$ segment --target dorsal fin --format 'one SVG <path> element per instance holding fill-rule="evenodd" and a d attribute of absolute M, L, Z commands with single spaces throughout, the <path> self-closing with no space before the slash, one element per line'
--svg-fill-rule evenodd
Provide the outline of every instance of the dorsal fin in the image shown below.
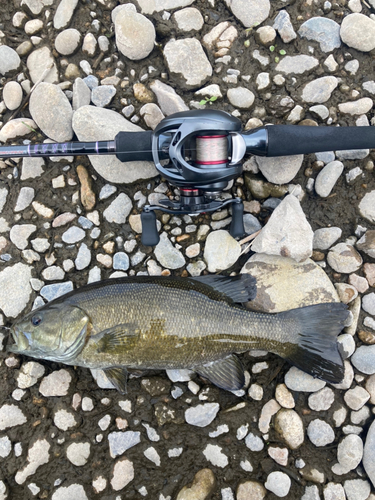
<path fill-rule="evenodd" d="M 211 288 L 216 296 L 212 298 L 229 302 L 240 303 L 245 303 L 254 299 L 256 296 L 257 291 L 256 286 L 256 278 L 248 274 L 242 274 L 235 276 L 209 275 L 191 278 L 185 278 L 193 281 L 198 282 Z"/>

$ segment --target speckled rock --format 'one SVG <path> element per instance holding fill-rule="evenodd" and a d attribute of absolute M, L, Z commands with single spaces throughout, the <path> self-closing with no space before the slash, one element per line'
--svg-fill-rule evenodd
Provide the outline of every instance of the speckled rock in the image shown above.
<path fill-rule="evenodd" d="M 32 276 L 32 270 L 33 268 L 22 263 L 18 263 L 7 267 L 0 272 L 0 308 L 7 317 L 16 318 L 24 309 L 28 303 L 32 292 L 32 289 L 30 285 L 30 280 Z"/>
<path fill-rule="evenodd" d="M 304 428 L 302 420 L 298 414 L 294 410 L 290 409 L 282 409 L 276 414 L 275 421 L 275 429 L 276 431 L 291 449 L 296 449 L 300 447 L 304 440 Z"/>
<path fill-rule="evenodd" d="M 219 231 L 214 231 L 209 234 L 206 240 L 204 252 L 204 260 L 206 261 L 209 271 L 214 273 L 220 270 L 225 270 L 232 266 L 237 260 L 240 254 L 241 250 L 239 243 L 225 230 L 217 230 Z"/>
<path fill-rule="evenodd" d="M 154 26 L 151 21 L 141 14 L 137 13 L 135 6 L 132 4 L 124 4 L 118 9 L 114 19 L 116 39 L 117 46 L 120 52 L 131 60 L 141 60 L 148 56 L 153 51 L 156 36 Z"/>
<path fill-rule="evenodd" d="M 262 484 L 255 481 L 246 481 L 238 485 L 236 493 L 236 500 L 263 500 L 267 494 L 266 490 Z"/>
<path fill-rule="evenodd" d="M 363 261 L 359 253 L 355 249 L 354 247 L 345 243 L 339 243 L 333 247 L 332 247 L 327 257 L 328 264 L 336 271 L 342 273 L 351 273 L 357 271 L 361 266 Z"/>
<path fill-rule="evenodd" d="M 176 500 L 205 500 L 209 498 L 214 489 L 216 485 L 216 481 L 214 473 L 209 469 L 202 469 L 196 473 L 193 480 L 191 484 L 183 487 L 177 495 Z"/>
<path fill-rule="evenodd" d="M 164 267 L 168 269 L 179 269 L 185 265 L 185 259 L 180 251 L 174 247 L 168 237 L 167 233 L 163 232 L 160 236 L 160 240 L 158 244 L 154 250 L 155 255 L 159 263 Z"/>

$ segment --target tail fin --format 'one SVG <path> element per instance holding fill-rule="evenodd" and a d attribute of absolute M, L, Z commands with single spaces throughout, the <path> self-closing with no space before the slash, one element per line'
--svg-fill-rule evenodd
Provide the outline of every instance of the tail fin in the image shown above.
<path fill-rule="evenodd" d="M 337 336 L 343 328 L 348 315 L 347 306 L 341 303 L 324 303 L 291 310 L 279 314 L 280 318 L 284 320 L 292 320 L 297 330 L 297 336 L 296 347 L 290 355 L 284 356 L 294 365 L 313 376 L 328 382 L 337 383 L 341 382 L 344 377 L 344 366 L 343 361 L 338 350 Z"/>

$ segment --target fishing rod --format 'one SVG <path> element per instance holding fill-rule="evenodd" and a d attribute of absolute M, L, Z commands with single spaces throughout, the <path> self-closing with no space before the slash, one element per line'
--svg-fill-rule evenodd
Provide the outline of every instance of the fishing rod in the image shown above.
<path fill-rule="evenodd" d="M 134 161 L 153 161 L 160 174 L 169 182 L 180 189 L 180 197 L 178 201 L 163 199 L 159 201 L 160 205 L 146 205 L 141 214 L 143 244 L 153 246 L 159 242 L 159 235 L 157 230 L 155 210 L 160 210 L 172 214 L 196 214 L 215 211 L 232 204 L 232 220 L 229 233 L 234 237 L 240 237 L 244 235 L 243 214 L 243 204 L 240 198 L 221 200 L 220 196 L 230 180 L 237 178 L 243 171 L 242 161 L 245 156 L 251 154 L 259 156 L 273 157 L 294 155 L 328 151 L 375 148 L 375 132 L 371 126 L 357 127 L 274 125 L 264 126 L 244 132 L 240 120 L 223 111 L 217 110 L 192 110 L 171 115 L 163 119 L 153 131 L 127 132 L 119 132 L 113 141 L 77 142 L 8 146 L 0 147 L 0 158 L 93 155 L 115 155 L 121 162 Z"/>

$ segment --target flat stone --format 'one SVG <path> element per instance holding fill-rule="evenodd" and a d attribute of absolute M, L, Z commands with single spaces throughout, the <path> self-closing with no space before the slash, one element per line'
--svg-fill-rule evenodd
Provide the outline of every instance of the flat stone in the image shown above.
<path fill-rule="evenodd" d="M 20 106 L 23 97 L 23 93 L 21 85 L 17 82 L 12 81 L 5 84 L 3 91 L 3 96 L 4 102 L 6 106 L 9 110 L 16 110 Z"/>
<path fill-rule="evenodd" d="M 45 298 L 48 301 L 54 300 L 54 299 L 63 295 L 73 290 L 73 283 L 70 281 L 67 282 L 48 285 L 43 286 L 43 287 L 40 291 L 41 296 Z"/>
<path fill-rule="evenodd" d="M 188 32 L 194 30 L 198 31 L 202 28 L 204 24 L 204 20 L 199 10 L 195 8 L 186 8 L 175 12 L 172 17 L 175 21 L 178 27 L 181 31 Z"/>
<path fill-rule="evenodd" d="M 207 460 L 213 465 L 217 467 L 223 468 L 227 466 L 229 462 L 228 457 L 222 452 L 222 448 L 220 446 L 211 444 L 207 444 L 207 445 L 203 451 L 203 453 Z"/>
<path fill-rule="evenodd" d="M 290 409 L 282 409 L 276 414 L 275 421 L 275 429 L 276 431 L 291 449 L 295 449 L 299 448 L 304 441 L 304 429 L 302 420 L 299 416 L 294 410 Z"/>
<path fill-rule="evenodd" d="M 306 72 L 310 71 L 319 65 L 319 61 L 314 57 L 306 55 L 298 55 L 294 56 L 286 56 L 282 58 L 280 62 L 276 65 L 275 71 L 287 74 L 302 74 Z"/>
<path fill-rule="evenodd" d="M 259 169 L 269 182 L 280 185 L 289 183 L 295 177 L 302 165 L 304 155 L 295 155 L 291 156 L 283 156 L 275 158 L 273 157 L 261 157 L 259 156 L 255 157 L 256 163 L 258 165 Z"/>
<path fill-rule="evenodd" d="M 0 45 L 0 74 L 4 76 L 8 75 L 9 73 L 18 69 L 21 63 L 21 59 L 15 50 L 10 47 L 6 45 Z"/>
<path fill-rule="evenodd" d="M 218 271 L 227 269 L 236 263 L 241 251 L 239 243 L 225 230 L 212 231 L 207 237 L 204 252 L 204 260 L 206 261 L 209 271 L 213 273 Z"/>
<path fill-rule="evenodd" d="M 301 498 L 301 500 L 320 500 L 321 498 L 319 494 L 319 490 L 317 486 L 315 485 L 311 485 L 313 486 L 307 486 L 306 485 L 304 494 Z"/>
<path fill-rule="evenodd" d="M 342 234 L 342 230 L 338 227 L 328 227 L 319 229 L 314 232 L 313 249 L 322 250 L 327 250 L 340 238 Z"/>
<path fill-rule="evenodd" d="M 206 56 L 200 43 L 196 38 L 187 38 L 180 40 L 171 39 L 164 47 L 164 56 L 172 78 L 181 86 L 188 89 L 194 89 L 203 85 L 212 74 L 212 68 L 210 63 Z"/>
<path fill-rule="evenodd" d="M 253 241 L 252 250 L 259 253 L 264 253 L 272 255 L 280 255 L 291 258 L 299 262 L 306 260 L 312 253 L 313 232 L 303 212 L 299 202 L 294 195 L 289 195 L 276 207 L 266 225 L 261 232 Z"/>
<path fill-rule="evenodd" d="M 124 452 L 140 443 L 140 432 L 128 431 L 123 432 L 113 432 L 108 435 L 108 439 L 109 443 L 111 457 L 114 458 L 119 455 L 122 455 Z"/>
<path fill-rule="evenodd" d="M 316 447 L 320 447 L 325 446 L 333 442 L 335 438 L 335 434 L 332 428 L 329 424 L 324 421 L 320 419 L 315 419 L 310 422 L 307 428 L 307 434 L 310 440 Z"/>
<path fill-rule="evenodd" d="M 261 23 L 268 18 L 270 11 L 270 4 L 269 0 L 231 0 L 233 1 L 226 0 L 226 5 L 232 12 L 236 18 L 240 20 L 243 25 L 248 28 Z"/>
<path fill-rule="evenodd" d="M 5 316 L 15 318 L 23 311 L 29 302 L 32 291 L 30 284 L 30 280 L 32 276 L 32 272 L 33 268 L 22 263 L 18 263 L 13 266 L 8 266 L 0 272 L 0 307 Z"/>
<path fill-rule="evenodd" d="M 117 92 L 115 87 L 112 85 L 101 85 L 94 88 L 91 93 L 91 100 L 94 105 L 98 107 L 102 107 L 103 108 L 111 103 Z"/>
<path fill-rule="evenodd" d="M 58 72 L 55 60 L 50 50 L 47 46 L 43 47 L 35 50 L 28 56 L 27 61 L 27 66 L 29 70 L 31 80 L 34 84 L 38 82 L 41 78 L 45 71 L 49 68 L 50 69 L 44 78 L 42 83 L 47 83 L 54 84 L 59 82 Z"/>
<path fill-rule="evenodd" d="M 325 387 L 320 390 L 310 395 L 308 399 L 308 404 L 311 409 L 315 411 L 325 411 L 329 409 L 332 405 L 335 399 L 335 395 L 333 391 L 329 387 Z"/>
<path fill-rule="evenodd" d="M 37 383 L 38 379 L 44 375 L 45 370 L 44 366 L 36 362 L 32 361 L 31 362 L 23 363 L 21 367 L 20 371 L 17 377 L 17 384 L 20 389 L 25 389 L 31 387 Z"/>
<path fill-rule="evenodd" d="M 351 273 L 357 271 L 361 266 L 363 261 L 359 253 L 355 249 L 354 247 L 345 243 L 339 243 L 333 247 L 332 247 L 328 254 L 327 259 L 328 264 L 336 271 L 340 273 Z"/>
<path fill-rule="evenodd" d="M 373 223 L 375 223 L 375 190 L 374 190 L 370 192 L 365 194 L 365 195 L 362 199 L 359 205 L 359 209 L 361 216 L 365 218 L 369 221 Z"/>
<path fill-rule="evenodd" d="M 27 422 L 27 418 L 19 407 L 13 404 L 4 404 L 0 409 L 0 430 L 3 431 L 9 428 L 15 427 L 16 426 L 21 425 Z"/>
<path fill-rule="evenodd" d="M 255 98 L 254 94 L 248 89 L 244 87 L 237 87 L 235 88 L 230 88 L 227 92 L 227 96 L 231 104 L 236 107 L 242 109 L 249 109 L 253 105 Z"/>
<path fill-rule="evenodd" d="M 61 0 L 56 10 L 53 21 L 54 28 L 57 30 L 64 28 L 68 26 L 73 16 L 76 7 L 78 3 L 78 0 Z"/>
<path fill-rule="evenodd" d="M 259 429 L 262 434 L 265 434 L 269 432 L 272 417 L 279 411 L 281 407 L 275 399 L 271 399 L 263 406 L 259 417 L 258 426 Z"/>
<path fill-rule="evenodd" d="M 300 36 L 309 40 L 317 41 L 320 45 L 320 49 L 324 52 L 331 52 L 335 49 L 341 47 L 340 32 L 340 25 L 331 19 L 323 17 L 313 17 L 302 24 L 298 32 Z"/>
<path fill-rule="evenodd" d="M 140 114 L 143 118 L 147 126 L 153 130 L 154 130 L 161 120 L 165 118 L 165 117 L 158 105 L 154 103 L 146 103 L 140 110 Z"/>
<path fill-rule="evenodd" d="M 77 226 L 72 226 L 67 230 L 63 233 L 62 238 L 63 242 L 67 244 L 73 244 L 78 242 L 82 240 L 86 235 L 85 231 Z"/>
<path fill-rule="evenodd" d="M 373 292 L 362 297 L 362 308 L 368 313 L 372 315 L 375 315 L 375 293 Z"/>
<path fill-rule="evenodd" d="M 39 157 L 31 158 L 24 157 L 22 161 L 22 170 L 20 178 L 22 180 L 33 179 L 38 177 L 44 173 L 43 167 L 45 166 L 45 162 L 43 158 L 37 158 Z"/>
<path fill-rule="evenodd" d="M 158 80 L 156 80 L 150 83 L 150 88 L 155 94 L 157 98 L 160 107 L 165 116 L 168 116 L 177 112 L 187 111 L 189 109 L 183 100 L 176 92 L 172 87 Z"/>
<path fill-rule="evenodd" d="M 357 241 L 356 246 L 359 250 L 364 252 L 368 255 L 373 258 L 375 258 L 375 230 L 367 230 L 364 235 Z"/>
<path fill-rule="evenodd" d="M 89 500 L 82 485 L 77 484 L 73 484 L 67 487 L 60 487 L 56 489 L 51 498 L 51 500 Z"/>
<path fill-rule="evenodd" d="M 344 18 L 341 24 L 340 34 L 342 41 L 350 47 L 363 52 L 369 52 L 375 48 L 375 23 L 371 18 L 366 15 L 358 13 L 353 13 Z"/>
<path fill-rule="evenodd" d="M 36 124 L 32 119 L 26 118 L 17 118 L 7 122 L 0 130 L 0 142 L 7 142 L 8 140 L 26 136 L 32 133 L 36 129 L 38 128 Z"/>
<path fill-rule="evenodd" d="M 151 21 L 141 14 L 137 13 L 135 6 L 131 4 L 122 5 L 118 8 L 115 16 L 113 20 L 115 25 L 116 44 L 119 50 L 123 55 L 132 60 L 140 60 L 146 58 L 153 50 L 156 37 L 155 28 Z"/>
<path fill-rule="evenodd" d="M 354 479 L 350 480 L 346 480 L 344 483 L 344 488 L 347 500 L 368 500 L 366 499 L 373 500 L 370 496 L 371 490 L 371 486 L 369 482 L 365 480 L 361 479 Z"/>
<path fill-rule="evenodd" d="M 354 434 L 350 434 L 344 438 L 338 445 L 337 457 L 339 463 L 334 465 L 332 469 L 335 474 L 343 475 L 357 467 L 361 461 L 363 456 L 363 444 L 362 439 L 358 436 Z"/>
<path fill-rule="evenodd" d="M 298 37 L 297 36 L 290 19 L 289 13 L 285 9 L 280 10 L 274 21 L 273 28 L 278 32 L 284 43 L 289 43 Z"/>
<path fill-rule="evenodd" d="M 358 115 L 362 115 L 368 113 L 372 108 L 374 103 L 372 99 L 368 97 L 364 97 L 356 101 L 352 101 L 338 104 L 339 110 L 342 114 Z M 374 26 L 375 28 L 375 21 Z"/>
<path fill-rule="evenodd" d="M 49 456 L 50 444 L 46 439 L 39 439 L 29 448 L 27 458 L 27 463 L 21 470 L 17 471 L 15 477 L 15 481 L 19 484 L 23 484 L 29 476 L 33 475 L 40 466 L 49 462 L 50 454 Z"/>
<path fill-rule="evenodd" d="M 138 132 L 143 130 L 140 127 L 128 121 L 122 116 L 114 111 L 104 108 L 100 108 L 93 106 L 82 106 L 73 114 L 73 129 L 80 141 L 90 142 L 91 141 L 113 140 L 119 131 L 131 132 Z M 157 174 L 157 170 L 152 162 L 142 161 L 138 162 L 132 161 L 125 164 L 116 158 L 115 155 L 91 155 L 89 159 L 95 170 L 109 182 L 116 183 L 129 184 L 141 179 L 147 179 L 153 177 Z"/>
<path fill-rule="evenodd" d="M 333 91 L 335 90 L 338 85 L 338 81 L 336 77 L 332 76 L 326 76 L 314 80 L 308 83 L 303 87 L 302 94 L 302 98 L 304 102 L 311 103 L 317 103 L 321 104 L 329 100 Z"/>
<path fill-rule="evenodd" d="M 80 78 L 76 78 L 73 87 L 73 110 L 75 111 L 83 106 L 89 105 L 91 101 L 91 90 L 86 84 L 84 80 Z"/>
<path fill-rule="evenodd" d="M 61 370 L 55 371 L 43 378 L 42 382 L 41 382 L 39 387 L 39 391 L 42 395 L 46 397 L 57 396 L 66 396 L 68 392 L 72 378 L 68 370 L 62 369 Z"/>
<path fill-rule="evenodd" d="M 124 456 L 123 458 L 117 460 L 114 465 L 112 475 L 111 482 L 112 490 L 119 491 L 129 484 L 134 478 L 134 469 L 133 462 Z"/>
<path fill-rule="evenodd" d="M 346 500 L 345 493 L 343 486 L 340 484 L 336 484 L 331 482 L 324 486 L 324 500 Z"/>
<path fill-rule="evenodd" d="M 361 409 L 366 402 L 370 399 L 370 395 L 364 388 L 360 386 L 356 386 L 356 387 L 347 391 L 344 395 L 344 399 L 347 406 L 353 410 L 357 410 Z"/>
<path fill-rule="evenodd" d="M 326 165 L 319 173 L 315 181 L 315 190 L 319 196 L 324 197 L 328 197 L 331 193 L 337 181 L 341 175 L 343 171 L 344 167 L 343 163 L 339 161 L 333 161 Z"/>
<path fill-rule="evenodd" d="M 264 441 L 258 436 L 251 432 L 246 436 L 245 441 L 245 443 L 248 448 L 253 452 L 255 452 L 263 450 L 264 446 Z"/>
<path fill-rule="evenodd" d="M 275 471 L 270 473 L 267 477 L 265 484 L 266 489 L 270 491 L 279 497 L 286 497 L 290 490 L 291 484 L 291 480 L 289 476 L 285 473 L 279 471 Z"/>
<path fill-rule="evenodd" d="M 314 392 L 318 391 L 323 388 L 326 384 L 326 382 L 313 377 L 310 375 L 293 366 L 288 371 L 285 376 L 285 384 L 290 390 L 302 392 Z"/>
<path fill-rule="evenodd" d="M 83 466 L 87 463 L 90 453 L 90 442 L 80 442 L 78 443 L 72 443 L 67 447 L 66 454 L 68 459 L 73 465 L 78 466 Z"/>

